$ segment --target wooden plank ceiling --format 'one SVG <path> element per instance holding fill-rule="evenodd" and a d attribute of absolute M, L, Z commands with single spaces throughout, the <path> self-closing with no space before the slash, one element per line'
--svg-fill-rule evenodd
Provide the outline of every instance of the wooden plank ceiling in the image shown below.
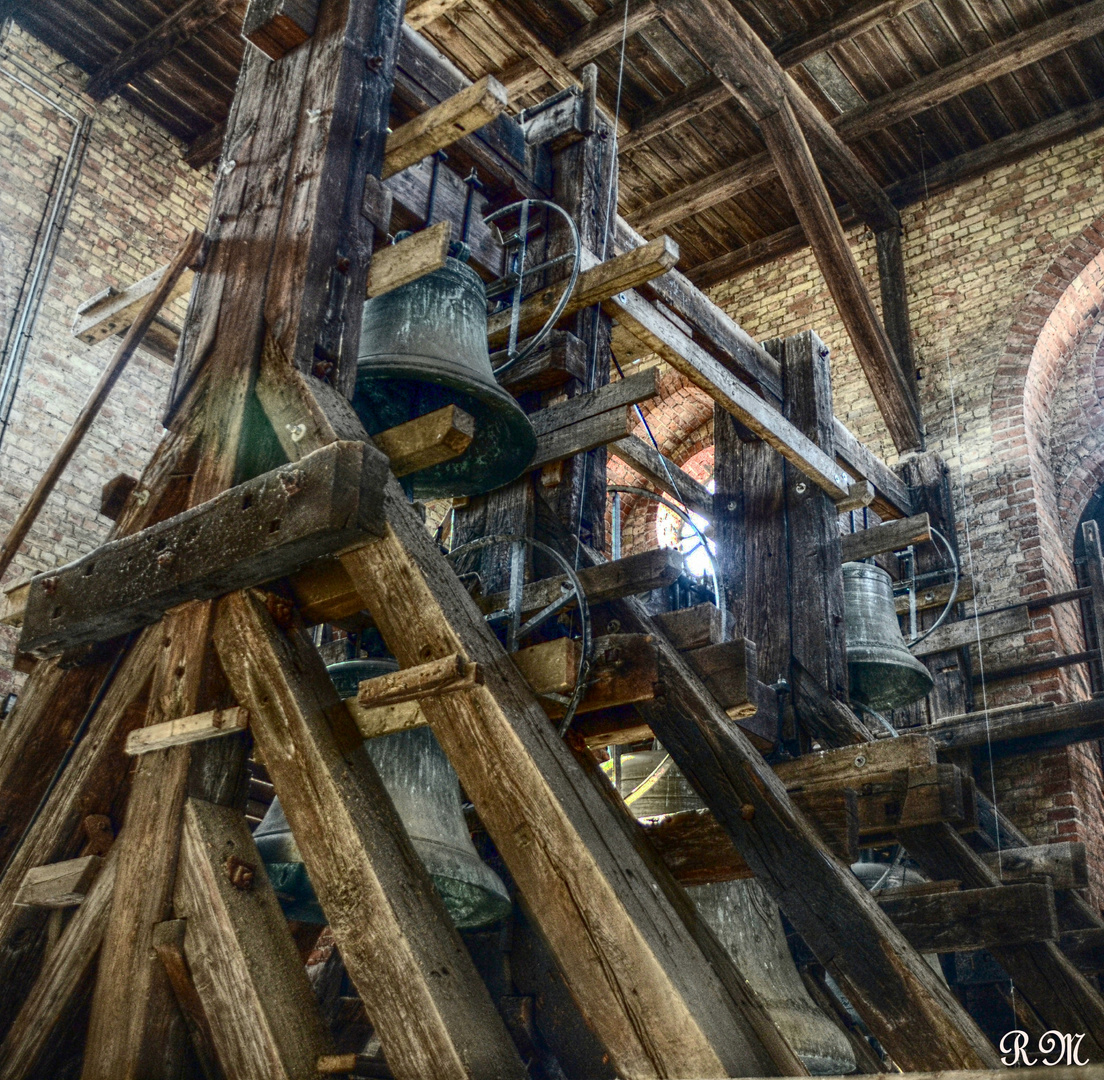
<path fill-rule="evenodd" d="M 968 176 L 1104 123 L 1104 0 L 1072 5 L 1063 0 L 733 0 L 734 4 L 899 207 Z M 420 30 L 469 77 L 495 73 L 510 87 L 512 109 L 534 104 L 566 84 L 591 59 L 599 65 L 599 94 L 611 114 L 620 96 L 621 139 L 620 210 L 645 236 L 667 232 L 681 244 L 682 268 L 701 285 L 713 284 L 804 244 L 801 230 L 754 125 L 662 18 L 660 0 L 656 0 L 522 0 L 423 0 L 422 14 L 445 9 Z M 116 90 L 178 137 L 198 148 L 217 141 L 219 126 L 227 115 L 244 46 L 239 34 L 245 3 L 230 0 L 2 0 L 23 27 L 88 72 L 97 94 Z M 622 26 L 628 28 L 620 85 Z"/>

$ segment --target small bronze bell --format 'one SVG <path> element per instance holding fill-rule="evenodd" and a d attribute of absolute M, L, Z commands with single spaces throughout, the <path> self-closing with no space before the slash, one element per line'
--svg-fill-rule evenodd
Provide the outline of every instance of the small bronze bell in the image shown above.
<path fill-rule="evenodd" d="M 890 710 L 908 705 L 926 696 L 932 690 L 933 680 L 927 668 L 909 652 L 901 634 L 895 610 L 891 579 L 888 573 L 873 564 L 850 562 L 843 565 L 845 623 L 851 698 L 873 710 Z"/>
<path fill-rule="evenodd" d="M 458 778 L 431 730 L 425 727 L 365 741 L 366 748 L 415 849 L 422 860 L 457 929 L 469 929 L 491 924 L 509 913 L 512 902 L 499 876 L 478 857 L 467 829 L 461 805 Z M 253 836 L 288 919 L 319 923 L 327 922 L 309 881 L 302 858 L 278 799 L 274 800 Z M 328 671 L 341 698 L 354 696 L 361 681 L 395 670 L 395 663 L 383 660 L 358 660 L 329 666 Z"/>
<path fill-rule="evenodd" d="M 685 890 L 699 914 L 737 966 L 742 976 L 758 995 L 775 1026 L 812 1075 L 839 1075 L 855 1071 L 855 1056 L 844 1034 L 812 1001 L 797 970 L 787 944 L 779 910 L 760 884 L 753 880 L 737 880 L 689 886 Z M 664 751 L 642 751 L 621 756 L 621 793 L 639 819 L 701 808 L 703 804 L 683 774 L 668 760 Z M 650 781 L 655 781 L 634 799 L 632 794 Z M 613 762 L 602 764 L 612 780 Z"/>
<path fill-rule="evenodd" d="M 537 442 L 528 418 L 512 396 L 497 384 L 490 362 L 487 343 L 487 304 L 483 283 L 476 273 L 458 259 L 448 258 L 445 267 L 365 302 L 363 310 L 354 407 L 371 435 L 452 404 L 473 416 L 477 429 L 468 450 L 459 457 L 418 472 L 410 477 L 413 496 L 421 498 L 475 495 L 499 488 L 519 476 L 533 457 Z"/>

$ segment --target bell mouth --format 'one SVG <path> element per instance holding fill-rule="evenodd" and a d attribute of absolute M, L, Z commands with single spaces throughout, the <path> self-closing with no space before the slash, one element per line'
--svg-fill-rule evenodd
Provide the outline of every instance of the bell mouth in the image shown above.
<path fill-rule="evenodd" d="M 907 665 L 902 659 L 896 659 L 891 663 L 867 660 L 854 656 L 855 651 L 849 651 L 850 693 L 852 699 L 875 711 L 884 711 L 907 706 L 926 697 L 932 690 L 934 681 L 928 669 L 910 656 L 916 666 Z"/>
<path fill-rule="evenodd" d="M 528 418 L 512 396 L 497 386 L 474 388 L 456 377 L 455 370 L 428 357 L 418 357 L 418 378 L 411 377 L 411 356 L 387 354 L 370 357 L 370 372 L 358 377 L 353 406 L 370 436 L 454 403 L 475 420 L 475 434 L 468 449 L 458 457 L 410 475 L 408 485 L 415 498 L 438 498 L 480 495 L 501 487 L 520 477 L 534 456 L 537 441 Z"/>

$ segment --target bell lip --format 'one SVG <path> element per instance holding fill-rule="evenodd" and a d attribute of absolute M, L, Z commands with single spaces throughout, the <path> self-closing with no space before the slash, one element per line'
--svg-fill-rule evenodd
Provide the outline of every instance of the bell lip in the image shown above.
<path fill-rule="evenodd" d="M 496 383 L 484 384 L 476 388 L 443 370 L 435 381 L 413 378 L 410 369 L 410 354 L 381 353 L 358 356 L 358 375 L 353 401 L 354 410 L 360 415 L 357 399 L 361 392 L 360 364 L 367 361 L 372 367 L 371 384 L 376 387 L 394 382 L 425 382 L 430 385 L 441 385 L 465 395 L 483 407 L 486 417 L 498 419 L 505 427 L 505 437 L 498 443 L 493 484 L 480 483 L 473 477 L 471 482 L 465 484 L 462 477 L 451 480 L 449 473 L 466 458 L 471 449 L 458 457 L 412 475 L 410 480 L 414 495 L 421 498 L 461 497 L 484 494 L 509 484 L 525 472 L 536 452 L 537 439 L 529 418 L 513 396 Z M 427 356 L 426 360 L 443 362 L 440 358 Z M 476 417 L 477 423 L 487 423 L 483 417 Z M 480 434 L 477 428 L 473 448 Z"/>

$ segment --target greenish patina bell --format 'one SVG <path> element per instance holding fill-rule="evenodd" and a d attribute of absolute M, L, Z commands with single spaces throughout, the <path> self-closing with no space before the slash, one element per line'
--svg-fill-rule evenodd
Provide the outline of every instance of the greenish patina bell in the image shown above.
<path fill-rule="evenodd" d="M 430 728 L 424 727 L 369 740 L 364 744 L 417 853 L 422 860 L 456 927 L 465 930 L 491 924 L 510 912 L 511 900 L 500 878 L 477 856 L 462 811 L 458 778 Z M 253 836 L 288 919 L 318 923 L 327 921 L 311 886 L 302 858 L 278 799 L 274 800 Z M 396 670 L 393 661 L 358 660 L 329 666 L 328 671 L 341 698 L 354 697 L 361 681 Z"/>
<path fill-rule="evenodd" d="M 910 704 L 926 696 L 932 689 L 933 679 L 927 668 L 909 652 L 901 634 L 894 603 L 891 578 L 887 572 L 873 564 L 850 562 L 843 565 L 844 603 L 847 652 L 851 698 L 874 710 L 890 710 Z"/>
<path fill-rule="evenodd" d="M 528 418 L 511 395 L 496 383 L 487 347 L 487 304 L 483 283 L 475 272 L 458 259 L 448 258 L 444 267 L 368 301 L 364 304 L 353 406 L 371 435 L 453 404 L 473 416 L 476 427 L 471 444 L 462 456 L 410 475 L 409 484 L 415 497 L 424 498 L 476 495 L 499 488 L 521 475 L 535 453 L 536 439 Z"/>

